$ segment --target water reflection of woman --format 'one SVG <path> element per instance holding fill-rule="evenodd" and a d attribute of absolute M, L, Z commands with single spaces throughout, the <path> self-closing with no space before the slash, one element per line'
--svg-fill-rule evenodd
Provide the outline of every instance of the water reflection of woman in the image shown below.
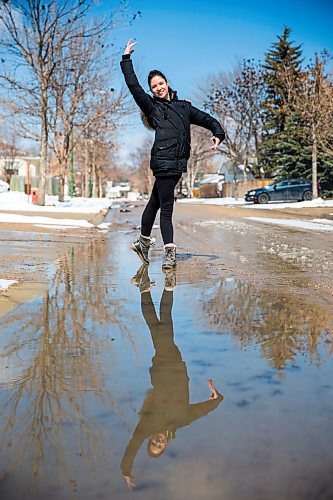
<path fill-rule="evenodd" d="M 143 442 L 148 439 L 147 452 L 152 457 L 159 457 L 166 449 L 170 440 L 174 438 L 178 428 L 186 426 L 215 409 L 223 401 L 223 396 L 217 391 L 212 380 L 207 381 L 211 394 L 210 399 L 201 403 L 189 404 L 189 381 L 186 365 L 182 358 L 179 350 L 174 341 L 174 335 L 172 317 L 173 292 L 164 290 L 160 304 L 160 321 L 157 317 L 150 292 L 141 294 L 141 305 L 142 313 L 150 331 L 155 351 L 150 370 L 151 381 L 153 388 L 149 390 L 142 407 L 140 414 L 140 420 L 126 449 L 121 464 L 121 469 L 130 489 L 135 486 L 131 472 L 135 458 Z"/>

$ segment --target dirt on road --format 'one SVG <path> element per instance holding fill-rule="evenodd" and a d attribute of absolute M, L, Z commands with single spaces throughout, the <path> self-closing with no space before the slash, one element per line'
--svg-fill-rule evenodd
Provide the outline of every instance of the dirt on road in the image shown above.
<path fill-rule="evenodd" d="M 316 218 L 332 218 L 332 208 L 292 209 L 273 210 L 205 205 L 193 205 L 177 203 L 175 207 L 175 235 L 179 264 L 179 279 L 184 282 L 205 275 L 215 276 L 228 275 L 243 279 L 256 289 L 269 292 L 288 291 L 308 301 L 315 301 L 330 309 L 333 302 L 333 284 L 331 279 L 333 268 L 332 238 L 330 233 L 299 230 L 250 220 L 249 218 L 282 218 L 298 220 L 306 220 Z M 0 315 L 38 293 L 47 286 L 49 267 L 72 245 L 83 245 L 91 239 L 105 237 L 93 230 L 71 229 L 64 230 L 40 228 L 25 224 L 0 224 L 1 231 L 0 236 L 1 241 L 0 254 L 2 265 L 1 278 L 18 280 L 18 284 L 0 294 Z M 110 229 L 114 234 L 118 231 L 127 232 L 136 237 L 144 204 L 138 204 L 134 207 L 128 204 L 126 208 L 111 210 L 107 219 L 112 223 Z M 151 251 L 162 256 L 162 244 L 159 228 L 152 230 L 157 238 L 157 246 Z M 93 222 L 100 223 L 104 217 L 100 215 Z M 69 215 L 64 217 L 81 218 L 81 214 Z"/>
<path fill-rule="evenodd" d="M 178 269 L 179 278 L 185 280 L 203 273 L 214 276 L 223 275 L 231 275 L 245 280 L 256 289 L 271 292 L 281 291 L 295 294 L 309 302 L 316 301 L 329 309 L 333 305 L 333 245 L 331 233 L 303 230 L 250 220 L 251 217 L 262 218 L 284 218 L 294 220 L 305 220 L 332 217 L 332 208 L 270 210 L 206 205 L 193 205 L 177 203 L 174 215 L 178 260 L 183 273 Z M 114 211 L 110 214 L 114 229 L 131 231 L 134 235 L 138 233 L 138 227 L 143 206 L 137 206 L 128 213 L 118 213 Z M 162 258 L 162 242 L 159 229 L 157 228 L 152 231 L 158 243 L 152 253 L 160 253 Z"/>

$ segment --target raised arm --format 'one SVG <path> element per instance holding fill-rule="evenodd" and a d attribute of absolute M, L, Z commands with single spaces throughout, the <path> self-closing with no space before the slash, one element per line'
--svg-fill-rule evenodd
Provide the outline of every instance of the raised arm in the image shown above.
<path fill-rule="evenodd" d="M 145 115 L 149 115 L 152 111 L 153 107 L 153 98 L 146 93 L 139 83 L 132 64 L 131 55 L 134 51 L 133 47 L 138 43 L 131 40 L 129 40 L 123 55 L 120 64 L 125 80 L 126 84 L 134 99 L 137 104 Z"/>
<path fill-rule="evenodd" d="M 126 479 L 127 483 L 128 483 L 128 478 L 132 477 L 131 471 L 132 473 L 133 464 L 137 454 L 142 444 L 147 437 L 145 431 L 142 426 L 139 422 L 127 447 L 123 456 L 120 467 L 123 475 Z M 132 483 L 132 488 L 134 485 Z M 130 488 L 131 486 L 128 484 Z"/>
<path fill-rule="evenodd" d="M 225 134 L 219 122 L 214 118 L 208 114 L 191 105 L 190 114 L 190 123 L 196 125 L 200 126 L 207 129 L 211 131 L 213 135 L 212 139 L 213 143 L 212 147 L 209 149 L 216 150 L 217 146 L 225 139 Z"/>

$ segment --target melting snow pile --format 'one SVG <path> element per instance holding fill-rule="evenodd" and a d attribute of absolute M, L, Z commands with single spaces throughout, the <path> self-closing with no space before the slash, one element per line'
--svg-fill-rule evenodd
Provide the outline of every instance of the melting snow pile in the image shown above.
<path fill-rule="evenodd" d="M 15 280 L 0 279 L 0 290 L 5 290 L 7 289 L 14 284 L 18 282 Z"/>

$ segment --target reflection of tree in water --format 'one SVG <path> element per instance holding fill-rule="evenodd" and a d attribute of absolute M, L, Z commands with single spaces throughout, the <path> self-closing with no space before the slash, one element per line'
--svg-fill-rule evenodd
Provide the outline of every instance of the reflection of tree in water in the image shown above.
<path fill-rule="evenodd" d="M 3 322 L 2 329 L 16 332 L 9 341 L 1 356 L 2 362 L 23 369 L 9 381 L 6 393 L 10 395 L 1 408 L 0 436 L 3 450 L 7 447 L 6 456 L 7 470 L 10 466 L 14 470 L 29 463 L 34 479 L 59 476 L 62 483 L 66 477 L 74 488 L 76 483 L 70 472 L 70 460 L 76 455 L 88 457 L 88 467 L 94 467 L 93 458 L 98 453 L 104 456 L 102 432 L 87 410 L 87 406 L 106 395 L 100 357 L 108 349 L 109 341 L 99 335 L 99 326 L 104 323 L 124 328 L 117 320 L 120 314 L 118 303 L 109 300 L 105 267 L 100 264 L 106 260 L 107 247 L 93 242 L 76 256 L 73 249 L 61 259 L 50 290 L 43 297 L 42 304 L 31 303 L 28 315 L 25 308 L 21 308 Z M 111 394 L 107 394 L 107 404 L 114 406 Z M 59 469 L 51 465 L 54 461 Z M 75 451 L 71 448 L 74 443 Z"/>
<path fill-rule="evenodd" d="M 322 336 L 327 330 L 331 318 L 328 312 L 315 305 L 303 304 L 293 295 L 273 295 L 265 290 L 259 296 L 252 285 L 232 279 L 225 279 L 218 284 L 210 299 L 206 299 L 204 306 L 205 312 L 211 323 L 221 331 L 231 332 L 233 336 L 238 338 L 243 347 L 255 342 L 260 344 L 264 356 L 278 369 L 282 369 L 299 354 L 307 354 L 312 361 L 321 362 L 318 350 L 319 342 Z"/>

